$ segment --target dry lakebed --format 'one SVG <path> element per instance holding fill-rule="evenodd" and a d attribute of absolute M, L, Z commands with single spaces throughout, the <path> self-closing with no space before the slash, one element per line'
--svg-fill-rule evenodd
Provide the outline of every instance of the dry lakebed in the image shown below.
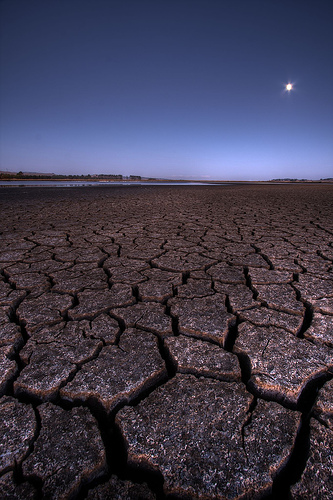
<path fill-rule="evenodd" d="M 0 227 L 0 499 L 229 499 L 332 499 L 333 483 L 333 185 L 322 183 L 287 184 L 172 186 L 121 186 L 66 188 L 34 187 L 0 188 L 1 221 Z"/>

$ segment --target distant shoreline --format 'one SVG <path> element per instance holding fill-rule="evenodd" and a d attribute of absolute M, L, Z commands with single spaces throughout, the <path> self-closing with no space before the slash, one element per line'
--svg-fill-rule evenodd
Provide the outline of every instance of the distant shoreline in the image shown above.
<path fill-rule="evenodd" d="M 218 180 L 182 179 L 142 179 L 138 180 L 128 179 L 110 179 L 92 178 L 86 177 L 78 179 L 66 178 L 42 177 L 23 177 L 18 178 L 14 175 L 13 177 L 1 178 L 0 176 L 0 184 L 13 183 L 21 183 L 44 182 L 71 183 L 75 184 L 88 183 L 86 182 L 97 184 L 124 184 L 137 185 L 144 184 L 166 184 L 164 183 L 173 184 L 181 183 L 184 184 L 205 184 L 209 185 L 230 184 L 243 184 L 248 185 L 255 184 L 265 184 L 269 185 L 276 184 L 333 184 L 333 179 L 327 179 L 311 180 L 303 179 L 299 180 L 289 179 L 257 180 Z"/>

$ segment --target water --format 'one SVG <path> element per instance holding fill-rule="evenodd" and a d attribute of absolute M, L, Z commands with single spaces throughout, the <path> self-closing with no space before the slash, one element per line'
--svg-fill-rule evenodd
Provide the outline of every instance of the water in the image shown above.
<path fill-rule="evenodd" d="M 14 180 L 8 181 L 0 180 L 0 187 L 46 187 L 76 187 L 99 186 L 127 186 L 136 185 L 143 186 L 150 185 L 148 186 L 157 185 L 206 185 L 211 183 L 208 182 L 193 182 L 189 181 L 179 182 L 133 182 L 129 181 L 125 182 L 92 181 L 53 181 L 49 180 L 45 181 L 37 180 Z M 212 182 L 211 184 L 216 184 Z"/>

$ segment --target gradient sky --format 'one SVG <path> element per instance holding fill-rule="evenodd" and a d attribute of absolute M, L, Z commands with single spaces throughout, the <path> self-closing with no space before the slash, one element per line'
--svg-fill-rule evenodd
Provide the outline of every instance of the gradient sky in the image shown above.
<path fill-rule="evenodd" d="M 260 180 L 289 177 L 316 179 L 333 176 L 333 0 L 5 0 L 1 0 L 1 107 L 0 170 L 15 170 L 77 174 L 100 173 L 162 177 Z M 289 81 L 295 86 L 289 94 L 284 89 Z"/>

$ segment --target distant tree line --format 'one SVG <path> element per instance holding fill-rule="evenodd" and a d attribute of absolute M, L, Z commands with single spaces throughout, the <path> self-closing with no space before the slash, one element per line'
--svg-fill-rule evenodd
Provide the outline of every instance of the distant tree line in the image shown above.
<path fill-rule="evenodd" d="M 308 179 L 302 178 L 303 179 L 293 178 L 280 178 L 276 179 L 271 179 L 270 183 L 271 182 L 313 182 L 313 181 Z M 320 181 L 329 181 L 333 180 L 333 178 L 321 178 Z"/>
<path fill-rule="evenodd" d="M 124 176 L 121 174 L 98 174 L 74 175 L 52 174 L 39 174 L 35 173 L 31 174 L 20 171 L 16 173 L 10 172 L 0 172 L 0 179 L 10 180 L 21 179 L 31 180 L 38 179 L 64 180 L 69 179 L 75 180 L 94 179 L 117 180 L 124 180 L 139 181 L 142 179 L 141 176 L 136 175 Z"/>

